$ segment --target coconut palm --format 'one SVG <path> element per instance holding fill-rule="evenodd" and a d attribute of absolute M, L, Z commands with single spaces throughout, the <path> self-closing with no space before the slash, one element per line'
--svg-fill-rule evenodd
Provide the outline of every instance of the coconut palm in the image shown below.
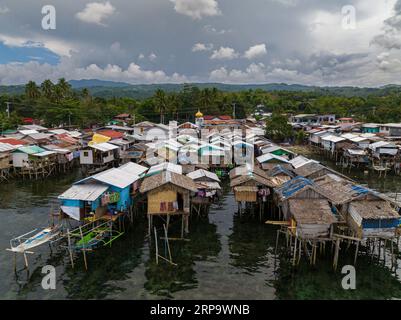
<path fill-rule="evenodd" d="M 160 112 L 160 123 L 164 124 L 164 120 L 165 112 L 167 108 L 167 97 L 165 92 L 161 89 L 157 89 L 154 96 L 154 100 L 156 105 L 157 111 Z"/>
<path fill-rule="evenodd" d="M 36 99 L 40 97 L 40 92 L 38 87 L 34 81 L 30 81 L 26 84 L 25 88 L 25 92 L 26 96 L 28 99 L 32 100 Z"/>
<path fill-rule="evenodd" d="M 71 94 L 71 85 L 64 79 L 66 78 L 60 78 L 57 83 L 56 87 L 58 87 L 58 90 L 56 90 L 59 95 L 57 98 L 58 101 L 67 97 Z"/>
<path fill-rule="evenodd" d="M 51 100 L 53 96 L 54 85 L 51 80 L 47 79 L 41 85 L 41 89 L 42 93 L 47 99 Z"/>

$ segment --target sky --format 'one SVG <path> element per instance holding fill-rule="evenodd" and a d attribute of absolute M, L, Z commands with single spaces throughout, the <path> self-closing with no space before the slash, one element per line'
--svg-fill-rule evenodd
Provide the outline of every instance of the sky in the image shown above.
<path fill-rule="evenodd" d="M 0 85 L 23 84 L 31 80 L 39 83 L 46 79 L 56 80 L 62 77 L 68 79 L 96 79 L 127 82 L 133 84 L 200 82 L 216 82 L 236 84 L 281 83 L 327 86 L 380 86 L 388 84 L 401 84 L 401 0 L 150 0 L 116 0 L 96 1 L 74 0 L 0 0 Z M 55 29 L 42 28 L 42 20 L 49 21 L 46 10 L 42 11 L 45 5 L 52 5 L 55 10 Z"/>

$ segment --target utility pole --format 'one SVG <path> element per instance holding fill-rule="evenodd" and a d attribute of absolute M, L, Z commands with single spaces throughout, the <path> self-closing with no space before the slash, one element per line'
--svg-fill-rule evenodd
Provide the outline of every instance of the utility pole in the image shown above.
<path fill-rule="evenodd" d="M 5 102 L 7 106 L 6 113 L 7 111 L 8 117 L 9 119 L 10 117 L 10 104 L 12 103 L 8 102 Z"/>
<path fill-rule="evenodd" d="M 69 128 L 71 128 L 71 112 L 68 113 L 69 117 Z"/>
<path fill-rule="evenodd" d="M 236 119 L 236 104 L 234 101 L 233 106 L 233 119 Z"/>

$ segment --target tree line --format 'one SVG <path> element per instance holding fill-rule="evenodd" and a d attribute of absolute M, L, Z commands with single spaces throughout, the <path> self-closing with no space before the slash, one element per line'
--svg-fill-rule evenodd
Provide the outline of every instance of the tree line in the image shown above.
<path fill-rule="evenodd" d="M 237 118 L 243 118 L 252 114 L 257 110 L 279 114 L 292 114 L 307 113 L 334 114 L 338 117 L 353 117 L 358 121 L 383 123 L 390 122 L 401 122 L 401 94 L 397 91 L 390 91 L 380 95 L 374 94 L 364 97 L 356 96 L 352 97 L 337 95 L 329 92 L 315 91 L 265 91 L 261 89 L 252 89 L 235 92 L 226 92 L 213 87 L 200 88 L 194 85 L 188 84 L 184 85 L 182 89 L 176 92 L 167 92 L 158 88 L 151 97 L 140 99 L 118 97 L 104 98 L 92 96 L 90 90 L 85 88 L 80 90 L 73 89 L 67 81 L 63 78 L 54 83 L 48 79 L 39 84 L 32 81 L 26 84 L 24 93 L 11 95 L 4 94 L 0 96 L 0 129 L 14 129 L 26 117 L 42 120 L 45 125 L 51 127 L 71 124 L 83 128 L 107 123 L 116 115 L 122 113 L 129 113 L 134 117 L 136 122 L 146 120 L 166 123 L 170 120 L 187 121 L 194 121 L 194 115 L 199 110 L 206 115 L 231 115 Z M 6 113 L 6 102 L 10 102 L 11 115 L 9 119 Z"/>

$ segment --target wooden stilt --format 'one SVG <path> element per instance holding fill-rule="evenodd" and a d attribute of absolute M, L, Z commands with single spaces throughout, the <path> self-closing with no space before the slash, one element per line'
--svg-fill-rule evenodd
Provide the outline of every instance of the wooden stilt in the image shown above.
<path fill-rule="evenodd" d="M 278 244 L 279 240 L 280 230 L 277 230 L 276 235 L 276 240 L 275 251 L 275 255 L 277 255 Z"/>
<path fill-rule="evenodd" d="M 356 263 L 358 255 L 359 245 L 359 241 L 357 241 L 356 244 L 355 252 L 354 261 L 354 265 L 355 267 Z"/>
<path fill-rule="evenodd" d="M 336 272 L 337 269 L 338 261 L 340 246 L 340 239 L 338 238 L 336 239 L 335 248 L 335 252 L 334 256 L 333 267 Z"/>
<path fill-rule="evenodd" d="M 83 245 L 83 249 L 82 250 L 84 259 L 85 269 L 88 270 L 88 268 L 86 256 L 86 245 L 84 241 L 83 240 L 83 234 L 81 226 L 79 226 L 79 229 Z"/>
<path fill-rule="evenodd" d="M 295 235 L 294 245 L 293 260 L 293 266 L 295 266 L 296 259 L 297 247 L 297 238 Z"/>
<path fill-rule="evenodd" d="M 156 264 L 158 264 L 159 253 L 158 252 L 158 248 L 157 233 L 156 227 L 154 227 L 154 233 L 155 243 L 156 259 Z"/>
<path fill-rule="evenodd" d="M 74 268 L 74 264 L 72 251 L 71 244 L 71 238 L 69 229 L 67 229 L 67 233 L 68 245 L 69 254 L 72 267 L 73 268 Z"/>

